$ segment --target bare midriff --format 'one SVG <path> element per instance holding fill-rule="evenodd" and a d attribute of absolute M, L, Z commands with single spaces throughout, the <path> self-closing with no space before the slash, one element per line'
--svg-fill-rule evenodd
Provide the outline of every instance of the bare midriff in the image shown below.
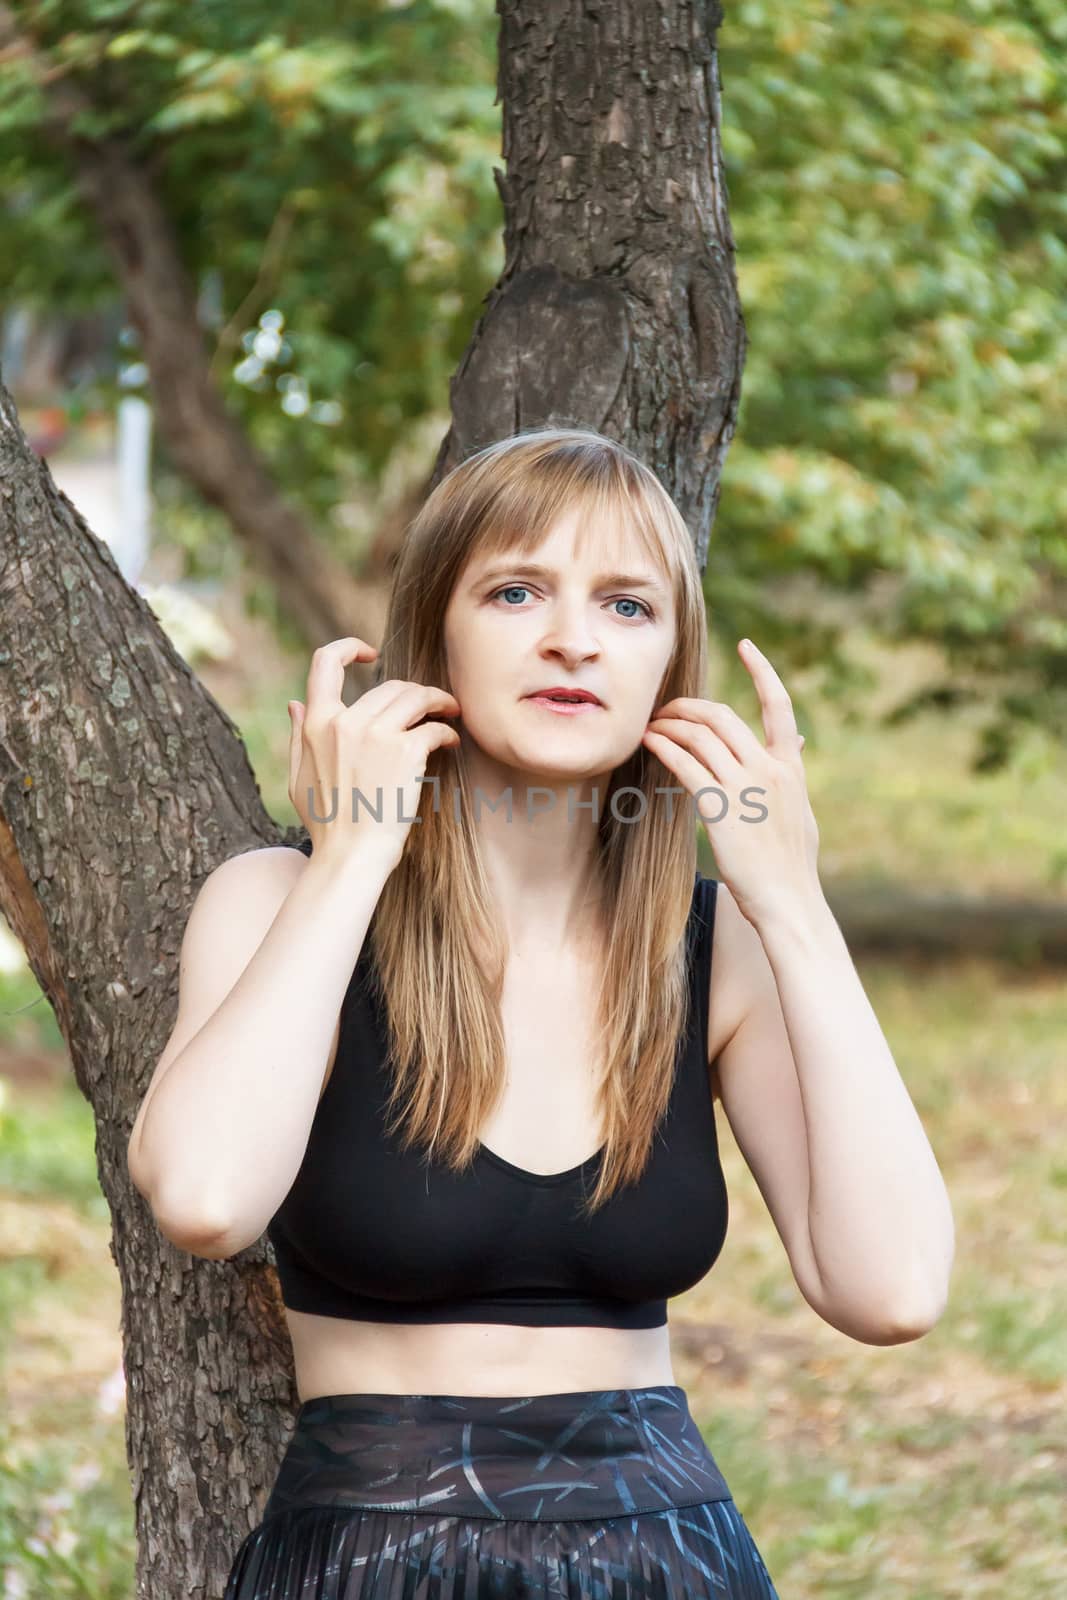
<path fill-rule="evenodd" d="M 297 1387 L 301 1402 L 326 1394 L 374 1393 L 512 1396 L 611 1388 L 642 1387 L 674 1383 L 667 1325 L 644 1330 L 577 1326 L 547 1327 L 460 1323 L 414 1325 L 355 1321 L 286 1310 L 293 1348 Z"/>

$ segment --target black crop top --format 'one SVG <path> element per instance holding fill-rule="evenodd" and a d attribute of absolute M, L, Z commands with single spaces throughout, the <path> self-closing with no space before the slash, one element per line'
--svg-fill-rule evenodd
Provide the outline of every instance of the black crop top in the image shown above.
<path fill-rule="evenodd" d="M 284 1304 L 294 1310 L 355 1320 L 426 1324 L 456 1322 L 651 1328 L 667 1322 L 667 1301 L 698 1283 L 720 1255 L 727 1229 L 728 1199 L 719 1154 L 707 1056 L 708 992 L 717 881 L 697 874 L 686 937 L 692 998 L 671 1099 L 642 1179 L 621 1189 L 587 1221 L 578 1209 L 602 1152 L 566 1172 L 536 1175 L 481 1147 L 468 1171 L 458 1175 L 417 1148 L 406 1152 L 386 1136 L 385 1004 L 365 980 L 371 940 L 366 939 L 342 1005 L 337 1057 L 313 1120 L 301 1168 L 267 1230 L 275 1255 Z"/>

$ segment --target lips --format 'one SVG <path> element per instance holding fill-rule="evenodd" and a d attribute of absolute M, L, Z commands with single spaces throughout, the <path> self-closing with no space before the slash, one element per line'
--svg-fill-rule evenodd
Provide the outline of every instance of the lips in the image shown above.
<path fill-rule="evenodd" d="M 558 703 L 601 705 L 602 703 L 591 691 L 560 688 L 555 689 L 547 688 L 542 690 L 534 692 L 525 698 L 534 699 L 548 699 Z"/>
<path fill-rule="evenodd" d="M 596 711 L 604 709 L 602 703 L 593 696 L 584 697 L 564 696 L 561 691 L 556 692 L 558 697 L 552 698 L 552 691 L 539 691 L 531 695 L 524 697 L 527 703 L 558 718 L 573 718 L 593 715 Z"/>

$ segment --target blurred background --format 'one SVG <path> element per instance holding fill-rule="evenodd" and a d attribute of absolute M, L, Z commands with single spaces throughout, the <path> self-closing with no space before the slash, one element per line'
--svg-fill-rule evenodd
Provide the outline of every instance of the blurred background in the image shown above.
<path fill-rule="evenodd" d="M 905 1347 L 866 1348 L 823 1324 L 801 1298 L 764 1205 L 719 1113 L 732 1216 L 726 1250 L 705 1282 L 670 1306 L 676 1372 L 784 1597 L 1032 1597 L 1064 1594 L 1067 1114 L 1067 841 L 1063 828 L 1067 787 L 1067 16 L 1056 2 L 730 7 L 719 36 L 725 163 L 749 349 L 705 577 L 713 692 L 760 726 L 735 641 L 747 632 L 781 672 L 801 717 L 823 882 L 945 1175 L 956 1211 L 957 1251 L 950 1308 L 931 1335 Z M 36 6 L 51 70 L 97 88 L 88 124 L 123 137 L 150 177 L 168 243 L 194 280 L 197 329 L 227 408 L 327 556 L 363 584 L 369 617 L 380 616 L 390 563 L 448 426 L 448 384 L 503 263 L 495 12 L 490 0 L 362 1 L 339 26 L 335 7 Z M 268 810 L 288 825 L 286 699 L 305 698 L 309 629 L 256 557 L 254 528 L 236 529 L 150 401 L 147 370 L 93 203 L 43 138 L 40 88 L 0 26 L 0 369 L 36 451 L 244 737 Z M 60 1032 L 13 936 L 0 917 L 0 1566 L 2 1597 L 132 1597 L 134 1548 L 116 1274 L 88 1107 L 72 1081 Z"/>

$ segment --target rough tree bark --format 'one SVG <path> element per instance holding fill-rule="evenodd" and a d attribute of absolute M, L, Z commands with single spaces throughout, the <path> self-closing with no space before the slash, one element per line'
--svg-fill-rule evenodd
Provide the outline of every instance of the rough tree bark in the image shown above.
<path fill-rule="evenodd" d="M 736 422 L 746 341 L 736 281 L 721 145 L 720 93 L 714 39 L 723 12 L 704 0 L 620 0 L 609 7 L 546 7 L 523 0 L 500 0 L 498 96 L 503 105 L 503 171 L 494 170 L 505 213 L 505 265 L 451 385 L 452 422 L 435 463 L 435 478 L 482 444 L 542 420 L 588 425 L 630 444 L 665 482 L 693 532 L 702 569 L 718 499 L 720 473 Z"/>
<path fill-rule="evenodd" d="M 210 372 L 210 359 L 199 321 L 196 293 L 184 267 L 170 221 L 158 199 L 151 176 L 118 139 L 90 136 L 77 121 L 93 108 L 87 92 L 70 76 L 57 74 L 37 49 L 26 21 L 0 3 L 0 48 L 19 55 L 32 67 L 40 87 L 48 137 L 66 154 L 82 195 L 96 219 L 112 257 L 130 321 L 136 326 L 146 367 L 155 418 L 174 465 L 207 501 L 223 511 L 254 565 L 271 580 L 284 607 L 311 647 L 351 633 L 374 639 L 381 609 L 368 601 L 367 588 L 312 535 L 299 511 L 284 497 L 242 428 L 229 414 Z M 365 688 L 372 681 L 365 668 L 352 668 L 353 680 Z"/>
<path fill-rule="evenodd" d="M 141 1545 L 141 1592 L 155 1597 L 217 1594 L 226 1551 L 290 1425 L 291 1359 L 273 1280 L 261 1250 L 245 1267 L 203 1262 L 168 1245 L 129 1179 L 124 1156 L 134 1115 L 173 1022 L 180 939 L 192 898 L 206 874 L 225 856 L 280 837 L 262 804 L 238 731 L 173 649 L 144 598 L 126 584 L 107 545 L 94 536 L 21 435 L 9 395 L 0 382 L 0 905 L 55 1011 L 79 1086 L 95 1111 L 99 1178 L 113 1218 L 113 1253 L 122 1286 L 128 1444 Z"/>

